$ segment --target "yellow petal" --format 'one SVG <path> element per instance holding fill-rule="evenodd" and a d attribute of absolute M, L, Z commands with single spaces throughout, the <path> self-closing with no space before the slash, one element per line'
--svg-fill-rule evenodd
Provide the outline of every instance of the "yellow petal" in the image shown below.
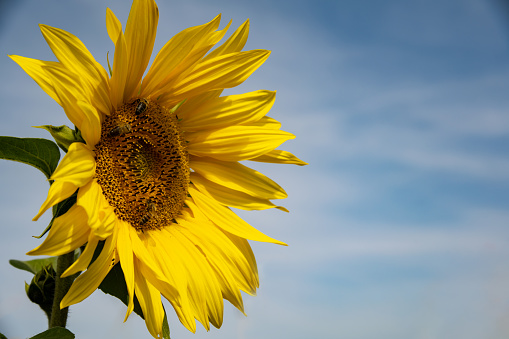
<path fill-rule="evenodd" d="M 188 28 L 180 32 L 168 41 L 158 53 L 153 62 L 143 81 L 142 88 L 142 96 L 147 96 L 154 93 L 156 89 L 167 86 L 169 82 L 175 79 L 185 69 L 192 65 L 213 46 L 209 44 L 204 44 L 204 38 L 210 35 L 213 31 L 217 29 L 220 21 L 220 15 L 219 15 L 207 24 Z"/>
<path fill-rule="evenodd" d="M 88 269 L 77 278 L 73 283 L 71 287 L 60 303 L 60 307 L 64 308 L 82 301 L 85 299 L 97 289 L 103 280 L 114 265 L 114 257 L 116 241 L 116 231 L 111 237 L 107 238 L 102 249 L 100 254 L 94 262 L 90 265 Z"/>
<path fill-rule="evenodd" d="M 63 67 L 46 67 L 45 69 L 48 74 L 53 80 L 54 90 L 59 99 L 58 101 L 69 119 L 73 124 L 81 130 L 83 120 L 85 119 L 84 114 L 77 105 L 77 101 L 86 101 L 87 99 L 86 93 L 83 92 L 81 82 L 75 74 Z"/>
<path fill-rule="evenodd" d="M 158 289 L 153 286 L 144 276 L 137 264 L 138 262 L 136 259 L 135 264 L 135 269 L 136 273 L 135 278 L 135 292 L 143 313 L 148 330 L 154 338 L 160 338 L 162 335 L 162 325 L 164 317 L 164 311 L 161 300 L 161 295 Z"/>
<path fill-rule="evenodd" d="M 69 146 L 68 151 L 55 170 L 51 177 L 51 180 L 71 182 L 78 187 L 82 186 L 90 180 L 95 175 L 95 159 L 93 154 L 85 144 L 76 142 Z"/>
<path fill-rule="evenodd" d="M 57 94 L 54 89 L 54 79 L 46 70 L 47 67 L 55 68 L 62 67 L 58 62 L 46 61 L 38 60 L 15 55 L 9 55 L 9 57 L 17 63 L 38 85 L 52 98 L 59 104 L 61 104 L 60 100 Z"/>
<path fill-rule="evenodd" d="M 128 293 L 128 306 L 124 322 L 126 321 L 128 317 L 132 312 L 134 308 L 134 278 L 135 274 L 134 271 L 133 252 L 129 233 L 129 229 L 130 225 L 125 222 L 121 220 L 117 221 L 118 230 L 117 249 L 122 270 L 123 271 Z"/>
<path fill-rule="evenodd" d="M 246 267 L 247 271 L 242 274 L 246 277 L 246 285 L 240 287 L 243 291 L 251 295 L 256 295 L 256 290 L 259 286 L 259 282 L 258 271 L 256 262 L 254 254 L 249 243 L 246 239 L 237 236 L 227 232 L 223 232 L 240 252 L 239 259 L 237 260 L 246 260 L 248 264 L 237 265 L 239 268 Z M 232 255 L 231 258 L 238 258 Z"/>
<path fill-rule="evenodd" d="M 41 207 L 38 213 L 33 219 L 35 221 L 50 207 L 64 200 L 74 193 L 78 188 L 83 186 L 91 180 L 95 174 L 95 161 L 94 156 L 85 144 L 77 142 L 71 144 L 67 153 L 62 160 L 51 177 L 54 181 L 49 190 L 47 199 Z"/>
<path fill-rule="evenodd" d="M 274 91 L 261 90 L 238 95 L 233 95 L 212 99 L 197 107 L 187 106 L 187 103 L 179 110 L 178 115 L 182 119 L 181 124 L 183 130 L 188 131 L 194 131 L 204 129 L 215 129 L 236 124 L 243 124 L 253 122 L 259 120 L 268 113 L 274 103 L 276 92 Z"/>
<path fill-rule="evenodd" d="M 128 20 L 126 25 L 125 36 L 127 47 L 127 53 L 129 57 L 128 64 L 128 71 L 124 95 L 125 99 L 129 100 L 132 96 L 137 94 L 140 82 L 145 71 L 151 56 L 156 35 L 159 13 L 156 3 L 152 0 L 134 0 L 131 9 Z"/>
<path fill-rule="evenodd" d="M 29 255 L 51 255 L 56 256 L 71 252 L 82 245 L 87 242 L 90 229 L 87 224 L 85 211 L 81 207 L 74 205 L 64 214 L 56 218 L 53 223 L 48 235 L 42 244 L 33 250 L 27 253 Z"/>
<path fill-rule="evenodd" d="M 210 158 L 191 157 L 190 162 L 190 167 L 205 178 L 217 184 L 261 198 L 268 199 L 283 199 L 287 197 L 287 194 L 282 187 L 272 180 L 261 173 L 237 162 L 230 162 L 220 161 Z"/>
<path fill-rule="evenodd" d="M 174 242 L 176 241 L 175 237 L 169 235 L 169 233 L 158 230 L 145 232 L 150 239 L 149 242 L 153 242 L 155 246 L 148 246 L 147 249 L 153 257 L 170 283 L 176 287 L 180 294 L 181 298 L 181 303 L 180 307 L 173 299 L 168 299 L 174 308 L 180 321 L 193 333 L 196 331 L 196 325 L 188 296 L 188 275 L 186 267 L 187 263 L 180 259 L 182 255 L 175 248 Z M 175 227 L 173 225 L 168 227 Z"/>
<path fill-rule="evenodd" d="M 79 257 L 61 276 L 63 278 L 74 274 L 87 269 L 93 257 L 96 248 L 99 241 L 99 238 L 96 237 L 93 232 L 89 232 L 88 242 L 84 250 Z"/>
<path fill-rule="evenodd" d="M 161 102 L 165 103 L 166 101 L 179 102 L 186 98 L 211 90 L 235 87 L 244 81 L 259 67 L 263 64 L 270 54 L 270 51 L 264 50 L 252 50 L 243 52 L 233 53 L 216 57 L 200 63 L 189 73 L 177 80 L 171 87 L 166 90 L 166 94 L 162 95 Z"/>
<path fill-rule="evenodd" d="M 108 34 L 110 38 L 114 44 L 116 43 L 119 35 L 122 30 L 122 25 L 118 19 L 112 11 L 108 8 L 107 7 L 106 16 L 106 25 Z"/>
<path fill-rule="evenodd" d="M 113 231 L 115 224 L 117 218 L 114 213 L 114 209 L 109 204 L 103 194 L 102 188 L 95 179 L 94 179 L 78 190 L 77 205 L 82 206 L 87 213 L 89 227 L 93 230 L 94 234 L 102 240 L 110 236 Z"/>
<path fill-rule="evenodd" d="M 138 233 L 133 227 L 129 227 L 132 249 L 137 259 L 139 268 L 143 270 L 145 276 L 150 282 L 153 285 L 168 299 L 175 300 L 177 304 L 180 304 L 180 298 L 178 290 L 168 281 L 161 269 L 157 264 L 154 259 L 144 246 L 146 246 L 140 238 L 141 237 L 145 238 L 144 233 Z"/>
<path fill-rule="evenodd" d="M 128 54 L 126 41 L 122 32 L 120 30 L 116 41 L 115 48 L 114 61 L 113 65 L 112 76 L 110 79 L 110 90 L 111 102 L 114 108 L 116 109 L 121 106 L 124 102 L 124 91 L 126 87 L 126 83 L 129 71 L 128 66 L 129 59 Z"/>
<path fill-rule="evenodd" d="M 280 150 L 272 150 L 272 151 L 257 157 L 249 159 L 251 161 L 264 162 L 268 163 L 289 164 L 293 164 L 301 166 L 307 165 L 309 164 L 301 160 L 291 153 L 286 151 Z"/>
<path fill-rule="evenodd" d="M 252 278 L 248 283 L 246 277 L 252 276 L 251 268 L 246 260 L 241 256 L 239 251 L 219 229 L 211 223 L 193 222 L 185 218 L 179 219 L 178 222 L 182 227 L 181 232 L 203 252 L 215 275 L 220 285 L 223 297 L 228 300 L 244 314 L 242 297 L 239 288 L 242 288 L 250 290 L 257 287 L 252 286 Z"/>
<path fill-rule="evenodd" d="M 202 193 L 192 186 L 189 186 L 189 192 L 196 204 L 196 206 L 189 201 L 186 202 L 193 212 L 198 208 L 215 224 L 224 230 L 237 236 L 256 241 L 269 242 L 282 245 L 286 245 L 285 243 L 269 237 L 250 225 L 239 217 L 229 209 L 221 205 L 214 200 Z"/>
<path fill-rule="evenodd" d="M 78 101 L 77 104 L 83 113 L 84 118 L 82 122 L 80 131 L 84 139 L 89 146 L 95 146 L 99 142 L 101 134 L 101 121 L 100 116 L 96 108 L 87 102 L 83 101 Z"/>
<path fill-rule="evenodd" d="M 180 260 L 183 260 L 187 271 L 189 297 L 197 320 L 209 331 L 209 322 L 218 327 L 222 324 L 223 301 L 220 284 L 215 277 L 214 273 L 203 254 L 196 246 L 196 244 L 190 241 L 182 234 L 180 227 L 170 227 L 162 229 L 163 232 L 168 232 L 170 236 L 177 240 L 173 243 L 175 250 L 180 253 Z"/>
<path fill-rule="evenodd" d="M 188 152 L 193 155 L 200 156 L 206 156 L 225 161 L 235 161 L 248 160 L 264 154 L 274 149 L 287 140 L 295 138 L 293 134 L 284 131 L 250 126 L 231 126 L 225 128 L 209 131 L 190 132 L 186 134 L 186 138 L 189 142 L 188 147 Z"/>
<path fill-rule="evenodd" d="M 64 30 L 45 25 L 40 25 L 41 32 L 57 58 L 65 67 L 73 72 L 81 79 L 84 86 L 90 97 L 95 97 L 94 105 L 104 112 L 108 112 L 110 107 L 107 84 L 107 73 L 101 65 L 97 63 L 92 55 L 81 41 L 75 36 Z"/>
<path fill-rule="evenodd" d="M 242 124 L 243 125 L 247 126 L 258 127 L 266 129 L 273 129 L 277 130 L 281 128 L 281 123 L 278 121 L 270 117 L 266 116 L 263 117 L 256 121 L 247 122 Z"/>
<path fill-rule="evenodd" d="M 249 31 L 249 20 L 246 20 L 234 33 L 227 41 L 220 46 L 209 53 L 204 59 L 204 61 L 210 59 L 223 55 L 238 52 L 240 52 L 244 46 L 247 40 Z"/>
<path fill-rule="evenodd" d="M 237 208 L 245 210 L 263 210 L 271 208 L 276 208 L 288 212 L 288 210 L 281 206 L 277 206 L 267 199 L 260 198 L 232 189 L 219 185 L 204 178 L 200 175 L 196 173 L 191 173 L 191 182 L 203 193 L 225 206 Z"/>

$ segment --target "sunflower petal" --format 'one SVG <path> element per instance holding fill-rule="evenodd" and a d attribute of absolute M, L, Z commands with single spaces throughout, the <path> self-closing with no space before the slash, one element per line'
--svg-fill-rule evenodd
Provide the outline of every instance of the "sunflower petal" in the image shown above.
<path fill-rule="evenodd" d="M 269 242 L 282 245 L 286 245 L 285 243 L 269 237 L 250 225 L 239 217 L 229 209 L 221 205 L 211 198 L 202 193 L 192 186 L 189 186 L 189 192 L 196 204 L 197 205 L 191 204 L 190 200 L 185 202 L 187 203 L 193 212 L 198 208 L 215 224 L 222 229 L 237 236 L 256 241 Z"/>
<path fill-rule="evenodd" d="M 287 198 L 287 194 L 284 189 L 275 182 L 261 173 L 237 162 L 228 162 L 220 161 L 210 158 L 206 158 L 192 157 L 190 163 L 190 167 L 205 178 L 217 184 L 258 197 L 266 199 L 282 199 Z"/>
<path fill-rule="evenodd" d="M 118 220 L 117 223 L 118 230 L 117 249 L 122 270 L 123 271 L 128 293 L 128 306 L 126 314 L 124 321 L 125 322 L 134 309 L 134 295 L 135 293 L 134 288 L 135 280 L 134 282 L 135 273 L 133 257 L 133 252 L 128 228 L 131 226 L 122 220 Z"/>
<path fill-rule="evenodd" d="M 51 255 L 56 256 L 71 252 L 82 245 L 87 242 L 90 231 L 86 221 L 86 213 L 82 208 L 74 204 L 66 213 L 58 217 L 54 220 L 47 237 L 41 245 L 26 254 L 31 255 Z"/>
<path fill-rule="evenodd" d="M 171 87 L 167 89 L 166 93 L 161 100 L 164 102 L 169 99 L 166 97 L 170 95 L 173 102 L 179 102 L 186 98 L 211 90 L 234 87 L 240 84 L 248 78 L 257 68 L 261 66 L 270 55 L 270 51 L 264 50 L 253 50 L 243 52 L 233 53 L 216 57 L 198 64 L 193 71 L 175 82 Z"/>
<path fill-rule="evenodd" d="M 217 184 L 206 179 L 196 173 L 191 173 L 191 182 L 203 193 L 207 195 L 223 205 L 229 207 L 237 208 L 245 210 L 263 210 L 271 208 L 276 208 L 288 212 L 288 210 L 281 206 L 277 206 L 269 200 L 267 199 L 256 197 L 243 192 L 239 191 Z"/>
<path fill-rule="evenodd" d="M 222 231 L 230 240 L 238 250 L 242 254 L 238 255 L 232 255 L 232 258 L 243 261 L 241 265 L 237 264 L 240 270 L 245 267 L 247 271 L 243 271 L 243 276 L 245 277 L 247 285 L 241 285 L 241 289 L 245 292 L 251 295 L 256 295 L 256 290 L 259 286 L 259 279 L 257 265 L 254 254 L 249 243 L 246 239 L 242 238 L 230 233 Z M 244 263 L 244 259 L 248 263 L 246 264 Z"/>
<path fill-rule="evenodd" d="M 249 20 L 246 20 L 232 35 L 226 42 L 212 51 L 203 59 L 204 61 L 210 59 L 223 55 L 238 52 L 240 52 L 244 46 L 247 40 L 249 31 Z"/>
<path fill-rule="evenodd" d="M 101 187 L 94 178 L 93 180 L 81 188 L 78 193 L 77 205 L 82 206 L 87 213 L 88 217 L 88 223 L 94 234 L 102 240 L 110 236 L 113 231 L 116 219 L 113 207 L 111 207 L 105 198 Z"/>
<path fill-rule="evenodd" d="M 209 321 L 216 327 L 220 327 L 222 321 L 223 304 L 221 288 L 211 268 L 203 254 L 196 246 L 197 245 L 182 235 L 180 227 L 171 227 L 165 228 L 161 231 L 167 231 L 171 237 L 176 238 L 173 244 L 180 255 L 177 260 L 185 260 L 184 266 L 187 271 L 189 296 L 196 319 L 209 331 Z"/>
<path fill-rule="evenodd" d="M 183 226 L 182 233 L 202 251 L 205 257 L 211 266 L 220 285 L 223 296 L 242 312 L 244 313 L 242 297 L 239 288 L 250 284 L 243 275 L 244 272 L 248 274 L 251 268 L 245 260 L 234 260 L 240 257 L 238 249 L 229 240 L 216 226 L 211 223 L 195 222 L 183 218 L 178 220 L 179 225 Z"/>
<path fill-rule="evenodd" d="M 89 96 L 95 98 L 95 106 L 104 112 L 109 112 L 109 101 L 107 83 L 107 73 L 101 65 L 97 63 L 92 55 L 81 41 L 75 36 L 64 30 L 45 25 L 40 25 L 41 31 L 45 39 L 59 61 L 68 69 L 77 75 L 80 79 L 84 79 L 84 84 L 88 93 L 93 94 Z"/>
<path fill-rule="evenodd" d="M 133 96 L 138 89 L 142 77 L 149 62 L 152 52 L 156 35 L 159 13 L 155 1 L 151 0 L 134 0 L 131 9 L 128 20 L 126 25 L 125 36 L 129 59 L 128 64 L 128 71 L 124 95 L 127 100 Z"/>
<path fill-rule="evenodd" d="M 76 189 L 83 186 L 91 180 L 95 173 L 95 160 L 92 153 L 85 144 L 76 142 L 71 144 L 67 153 L 57 167 L 51 178 L 54 182 L 50 187 L 46 201 L 44 202 L 36 216 L 32 219 L 35 221 L 50 207 L 64 200 L 74 193 Z"/>
<path fill-rule="evenodd" d="M 110 90 L 111 102 L 114 108 L 116 109 L 122 105 L 124 101 L 124 91 L 126 87 L 126 83 L 129 70 L 128 67 L 129 60 L 126 41 L 124 35 L 120 29 L 115 45 L 115 49 L 112 75 L 110 79 Z"/>
<path fill-rule="evenodd" d="M 82 123 L 85 118 L 83 112 L 77 106 L 77 101 L 86 101 L 86 95 L 82 90 L 81 82 L 74 73 L 70 72 L 65 67 L 45 67 L 46 70 L 53 80 L 55 93 L 58 97 L 58 101 L 69 119 L 78 129 L 82 130 Z"/>
<path fill-rule="evenodd" d="M 286 151 L 280 150 L 273 150 L 265 154 L 248 160 L 252 161 L 269 163 L 288 164 L 293 164 L 301 166 L 307 165 L 309 164 L 301 160 L 291 153 Z"/>
<path fill-rule="evenodd" d="M 213 99 L 198 107 L 188 107 L 185 104 L 179 111 L 179 117 L 182 117 L 181 125 L 183 130 L 188 131 L 193 131 L 205 129 L 215 129 L 237 124 L 244 124 L 256 121 L 266 115 L 274 104 L 276 92 L 274 91 L 261 90 L 243 94 L 226 96 Z"/>
<path fill-rule="evenodd" d="M 173 306 L 181 322 L 193 333 L 196 331 L 196 324 L 194 318 L 194 314 L 191 309 L 190 302 L 188 295 L 188 274 L 185 268 L 186 264 L 180 258 L 182 254 L 175 250 L 174 242 L 177 240 L 167 232 L 163 232 L 159 230 L 155 230 L 146 233 L 155 246 L 146 247 L 167 278 L 180 292 L 181 298 L 181 306 L 177 305 L 173 299 L 167 299 Z"/>
<path fill-rule="evenodd" d="M 101 119 L 99 114 L 95 107 L 88 103 L 83 101 L 78 101 L 77 104 L 78 106 L 84 114 L 84 118 L 80 130 L 84 140 L 87 142 L 87 145 L 94 146 L 99 142 L 101 134 Z"/>
<path fill-rule="evenodd" d="M 162 325 L 164 317 L 164 311 L 161 300 L 161 295 L 158 289 L 149 282 L 140 271 L 142 269 L 136 265 L 139 261 L 135 260 L 135 271 L 138 273 L 135 276 L 135 292 L 143 313 L 148 330 L 154 338 L 160 338 L 162 334 Z"/>
<path fill-rule="evenodd" d="M 138 263 L 137 266 L 144 272 L 144 276 L 168 299 L 175 300 L 178 305 L 180 305 L 180 296 L 178 291 L 175 286 L 172 286 L 151 255 L 147 250 L 144 243 L 141 238 L 146 241 L 143 233 L 138 233 L 133 227 L 129 227 L 131 241 L 133 252 L 136 257 Z"/>
<path fill-rule="evenodd" d="M 292 134 L 284 131 L 250 126 L 232 126 L 210 131 L 191 132 L 186 134 L 186 138 L 189 142 L 188 147 L 188 152 L 193 155 L 199 156 L 210 157 L 220 160 L 227 161 L 235 161 L 248 160 L 262 155 L 276 148 L 286 141 L 296 137 Z"/>
<path fill-rule="evenodd" d="M 19 65 L 40 87 L 52 98 L 59 104 L 61 105 L 60 99 L 55 91 L 54 86 L 54 80 L 46 70 L 47 67 L 56 68 L 61 66 L 58 62 L 38 60 L 15 55 L 9 55 L 9 57 Z"/>
<path fill-rule="evenodd" d="M 93 257 L 96 248 L 99 241 L 99 238 L 96 237 L 93 232 L 89 232 L 88 242 L 84 250 L 79 257 L 60 277 L 66 277 L 87 269 Z"/>
<path fill-rule="evenodd" d="M 77 278 L 73 283 L 67 294 L 65 295 L 60 304 L 60 308 L 64 308 L 82 301 L 85 299 L 97 289 L 103 280 L 114 265 L 114 259 L 116 240 L 116 232 L 111 237 L 107 238 L 102 249 L 100 254 L 94 262 L 90 265 L 88 269 Z"/>
<path fill-rule="evenodd" d="M 114 44 L 116 43 L 119 35 L 122 30 L 122 25 L 118 19 L 112 11 L 108 8 L 107 7 L 106 16 L 106 25 L 108 34 L 110 38 Z"/>
<path fill-rule="evenodd" d="M 179 74 L 195 62 L 209 50 L 213 46 L 210 44 L 203 44 L 205 37 L 218 28 L 220 20 L 220 14 L 210 22 L 202 25 L 188 28 L 177 34 L 168 41 L 157 54 L 148 72 L 143 81 L 142 88 L 142 96 L 147 96 L 154 93 L 156 89 L 164 87 L 171 81 L 178 77 Z M 192 54 L 193 58 L 188 57 Z"/>

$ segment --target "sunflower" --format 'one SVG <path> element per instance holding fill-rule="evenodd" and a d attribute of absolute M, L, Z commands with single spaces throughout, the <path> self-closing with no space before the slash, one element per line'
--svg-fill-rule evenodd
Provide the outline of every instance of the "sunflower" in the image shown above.
<path fill-rule="evenodd" d="M 241 25 L 224 43 L 213 49 L 226 33 L 229 26 L 219 31 L 220 15 L 206 24 L 186 29 L 169 40 L 161 49 L 143 78 L 154 44 L 158 19 L 158 9 L 154 0 L 134 0 L 125 29 L 111 10 L 107 9 L 106 18 L 107 33 L 115 45 L 113 65 L 109 73 L 98 63 L 77 37 L 61 29 L 40 24 L 41 32 L 59 61 L 45 61 L 10 55 L 63 109 L 69 119 L 81 133 L 84 142 L 73 142 L 53 174 L 47 198 L 33 220 L 38 219 L 46 210 L 77 192 L 77 201 L 65 214 L 55 219 L 45 241 L 27 254 L 59 256 L 85 246 L 80 256 L 61 276 L 69 276 L 82 271 L 60 304 L 62 308 L 81 302 L 97 288 L 115 264 L 121 266 L 129 296 L 126 318 L 133 312 L 135 295 L 140 305 L 149 331 L 155 338 L 161 334 L 164 314 L 161 295 L 170 302 L 183 325 L 194 333 L 197 319 L 207 329 L 221 326 L 224 298 L 244 313 L 241 291 L 254 295 L 259 283 L 255 258 L 247 240 L 285 244 L 262 233 L 245 222 L 230 209 L 257 210 L 279 207 L 270 200 L 286 198 L 287 194 L 279 185 L 264 175 L 239 162 L 244 161 L 305 165 L 291 153 L 275 149 L 295 135 L 280 130 L 280 123 L 266 115 L 274 103 L 275 91 L 262 90 L 241 94 L 221 96 L 223 89 L 237 86 L 249 77 L 268 57 L 271 52 L 264 50 L 241 51 L 248 37 L 249 21 Z M 94 252 L 99 245 L 103 247 L 98 257 L 92 261 Z"/>

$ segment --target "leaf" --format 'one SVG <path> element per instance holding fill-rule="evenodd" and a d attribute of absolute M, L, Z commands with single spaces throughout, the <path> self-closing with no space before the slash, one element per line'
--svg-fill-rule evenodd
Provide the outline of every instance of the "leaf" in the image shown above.
<path fill-rule="evenodd" d="M 51 264 L 56 271 L 56 267 L 57 257 L 49 257 L 45 258 L 37 259 L 27 261 L 23 261 L 11 259 L 9 262 L 13 267 L 30 272 L 35 274 L 41 270 L 41 269 L 49 264 Z"/>
<path fill-rule="evenodd" d="M 57 145 L 50 140 L 37 138 L 20 138 L 4 136 L 0 136 L 0 159 L 16 161 L 28 164 L 42 171 L 48 179 L 54 171 L 58 164 L 60 157 L 60 152 Z"/>
<path fill-rule="evenodd" d="M 0 339 L 7 339 L 1 332 L 0 334 Z"/>
<path fill-rule="evenodd" d="M 49 329 L 30 338 L 31 339 L 74 339 L 75 335 L 71 332 L 65 328 L 59 327 L 54 327 L 50 329 Z"/>
<path fill-rule="evenodd" d="M 33 126 L 33 127 L 47 130 L 53 137 L 58 146 L 65 152 L 67 153 L 69 147 L 72 143 L 77 142 L 83 142 L 81 135 L 77 130 L 74 130 L 65 125 L 59 126 L 45 125 L 40 126 Z"/>

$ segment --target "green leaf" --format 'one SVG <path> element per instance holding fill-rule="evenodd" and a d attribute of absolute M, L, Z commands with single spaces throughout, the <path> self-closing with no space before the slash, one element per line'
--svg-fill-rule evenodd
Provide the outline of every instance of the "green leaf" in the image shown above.
<path fill-rule="evenodd" d="M 170 331 L 167 318 L 166 311 L 165 312 L 163 322 L 162 332 L 163 336 L 163 339 L 171 339 L 170 336 Z"/>
<path fill-rule="evenodd" d="M 56 268 L 57 257 L 49 257 L 45 258 L 37 259 L 26 261 L 15 260 L 11 259 L 9 262 L 13 267 L 30 272 L 34 274 L 40 271 L 44 267 L 51 264 L 55 270 Z"/>
<path fill-rule="evenodd" d="M 84 142 L 79 131 L 72 129 L 65 125 L 59 126 L 45 125 L 40 126 L 34 126 L 35 128 L 39 128 L 47 130 L 52 135 L 56 142 L 59 147 L 67 153 L 69 147 L 72 143 L 77 142 Z"/>
<path fill-rule="evenodd" d="M 30 338 L 31 339 L 73 339 L 76 337 L 73 333 L 66 329 L 61 327 L 54 327 L 50 329 L 49 329 Z"/>
<path fill-rule="evenodd" d="M 55 143 L 47 139 L 31 138 L 18 138 L 14 137 L 0 136 L 0 159 L 16 161 L 31 165 L 43 172 L 48 179 L 54 171 L 58 164 L 60 157 L 60 151 Z"/>
<path fill-rule="evenodd" d="M 0 339 L 7 339 L 6 336 L 4 336 L 1 332 L 0 334 Z"/>

